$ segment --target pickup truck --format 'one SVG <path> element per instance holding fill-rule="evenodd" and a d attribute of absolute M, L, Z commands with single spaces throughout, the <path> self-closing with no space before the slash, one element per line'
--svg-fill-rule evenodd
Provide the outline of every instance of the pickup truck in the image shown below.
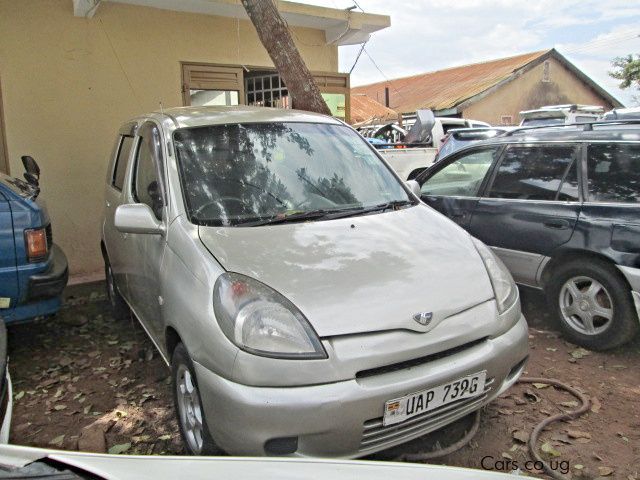
<path fill-rule="evenodd" d="M 0 173 L 0 318 L 6 323 L 24 321 L 40 316 L 52 315 L 59 310 L 61 303 L 61 294 L 68 280 L 68 267 L 66 257 L 62 249 L 53 243 L 51 223 L 44 203 L 39 197 L 39 168 L 33 158 L 26 156 L 22 158 L 26 171 L 25 176 L 26 182 Z"/>
<path fill-rule="evenodd" d="M 376 126 L 368 126 L 359 128 L 360 133 L 377 149 L 382 156 L 403 180 L 413 179 L 419 173 L 434 163 L 439 150 L 451 129 L 470 128 L 489 128 L 490 124 L 476 120 L 444 117 L 434 117 L 431 110 L 417 110 L 415 117 L 408 117 L 403 120 L 403 127 L 399 126 L 397 122 Z"/>

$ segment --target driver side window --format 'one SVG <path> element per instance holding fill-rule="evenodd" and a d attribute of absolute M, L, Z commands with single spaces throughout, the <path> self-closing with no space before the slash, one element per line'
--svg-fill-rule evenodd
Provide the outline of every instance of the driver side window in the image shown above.
<path fill-rule="evenodd" d="M 476 196 L 484 178 L 496 158 L 498 147 L 494 147 L 475 151 L 460 157 L 447 165 L 425 181 L 421 187 L 421 195 L 444 196 L 458 196 L 471 197 Z"/>
<path fill-rule="evenodd" d="M 140 138 L 136 155 L 136 165 L 133 183 L 133 193 L 134 197 L 137 202 L 147 204 L 152 210 L 158 220 L 162 220 L 162 209 L 164 205 L 160 180 L 158 177 L 158 166 L 162 165 L 161 140 L 160 132 L 154 123 L 146 123 L 140 129 L 138 134 Z"/>

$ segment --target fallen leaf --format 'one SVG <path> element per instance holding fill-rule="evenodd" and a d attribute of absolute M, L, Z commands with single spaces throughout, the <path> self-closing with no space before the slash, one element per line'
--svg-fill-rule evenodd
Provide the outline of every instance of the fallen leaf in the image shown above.
<path fill-rule="evenodd" d="M 576 359 L 580 359 L 586 356 L 591 354 L 591 352 L 583 348 L 578 348 L 570 352 L 571 356 Z"/>
<path fill-rule="evenodd" d="M 24 391 L 20 391 L 14 396 L 14 400 L 19 400 L 24 397 L 25 393 Z"/>
<path fill-rule="evenodd" d="M 501 456 L 504 458 L 511 460 L 513 460 L 513 458 L 509 453 L 503 452 L 502 451 Z"/>
<path fill-rule="evenodd" d="M 518 441 L 525 444 L 528 442 L 529 438 L 529 433 L 526 432 L 522 430 L 517 430 L 512 433 L 513 438 Z"/>
<path fill-rule="evenodd" d="M 167 434 L 166 434 L 164 435 L 163 435 L 159 437 L 158 436 L 158 440 L 169 440 L 171 439 L 171 435 Z"/>
<path fill-rule="evenodd" d="M 59 411 L 64 410 L 68 407 L 67 406 L 63 404 L 59 404 L 54 406 L 54 410 Z"/>
<path fill-rule="evenodd" d="M 554 448 L 548 441 L 541 446 L 542 451 L 555 457 L 557 457 L 561 455 L 561 453 Z"/>
<path fill-rule="evenodd" d="M 49 443 L 51 445 L 58 446 L 58 447 L 62 446 L 63 440 L 64 442 L 65 435 L 63 434 L 64 435 L 60 435 L 52 439 Z"/>
<path fill-rule="evenodd" d="M 127 443 L 123 444 L 118 444 L 113 446 L 109 448 L 108 452 L 109 454 L 113 454 L 115 455 L 124 453 L 130 449 L 131 447 L 131 443 Z"/>
<path fill-rule="evenodd" d="M 557 351 L 557 348 L 555 348 L 547 347 L 546 350 L 549 351 L 553 352 Z"/>
<path fill-rule="evenodd" d="M 599 412 L 601 408 L 601 404 L 597 397 L 591 397 L 591 411 L 594 413 L 599 413 Z"/>
<path fill-rule="evenodd" d="M 574 469 L 581 470 L 585 467 L 581 464 L 576 464 L 575 466 L 574 464 Z"/>
<path fill-rule="evenodd" d="M 600 476 L 608 476 L 613 474 L 615 470 L 613 468 L 605 466 L 601 466 L 599 467 L 598 468 L 598 472 Z"/>
<path fill-rule="evenodd" d="M 549 387 L 549 384 L 543 383 L 532 383 L 533 386 L 537 389 L 541 389 Z"/>
<path fill-rule="evenodd" d="M 582 438 L 591 439 L 591 434 L 587 432 L 576 430 L 567 430 L 567 435 L 571 438 L 577 439 Z"/>
<path fill-rule="evenodd" d="M 560 405 L 561 405 L 568 408 L 573 408 L 578 407 L 579 403 L 576 401 L 564 401 L 566 402 L 561 402 Z"/>

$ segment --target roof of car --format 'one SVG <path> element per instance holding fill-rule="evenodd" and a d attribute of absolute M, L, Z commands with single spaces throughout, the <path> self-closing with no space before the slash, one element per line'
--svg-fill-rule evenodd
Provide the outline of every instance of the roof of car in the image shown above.
<path fill-rule="evenodd" d="M 497 136 L 482 143 L 521 143 L 545 141 L 565 141 L 569 142 L 574 141 L 640 141 L 640 124 L 621 124 L 605 125 L 601 124 L 599 125 L 594 125 L 593 130 L 585 130 L 583 126 L 553 126 L 541 128 L 528 128 L 516 129 L 503 135 Z"/>
<path fill-rule="evenodd" d="M 330 116 L 297 110 L 247 106 L 202 106 L 200 107 L 178 107 L 165 109 L 161 112 L 156 112 L 146 115 L 146 117 L 169 116 L 175 123 L 177 128 L 184 128 L 200 126 L 242 123 L 293 122 L 341 124 L 338 120 Z"/>

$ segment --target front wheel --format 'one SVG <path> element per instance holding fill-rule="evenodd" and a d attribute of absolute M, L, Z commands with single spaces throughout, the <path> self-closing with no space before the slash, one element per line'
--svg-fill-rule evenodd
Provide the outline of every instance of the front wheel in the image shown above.
<path fill-rule="evenodd" d="M 174 403 L 178 419 L 180 432 L 187 451 L 190 455 L 213 455 L 223 453 L 216 446 L 210 434 L 204 415 L 204 411 L 192 362 L 184 345 L 180 342 L 173 352 L 171 365 L 173 385 Z"/>
<path fill-rule="evenodd" d="M 638 330 L 638 319 L 629 288 L 614 267 L 599 260 L 574 260 L 562 265 L 554 271 L 547 291 L 549 301 L 554 308 L 564 335 L 570 341 L 583 347 L 595 350 L 604 350 L 614 348 L 631 340 Z"/>

